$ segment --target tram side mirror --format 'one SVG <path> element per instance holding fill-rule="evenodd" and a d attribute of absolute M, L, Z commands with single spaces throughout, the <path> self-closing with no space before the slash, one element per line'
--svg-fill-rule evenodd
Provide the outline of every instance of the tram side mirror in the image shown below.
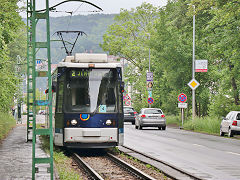
<path fill-rule="evenodd" d="M 122 80 L 120 83 L 120 91 L 122 94 L 125 90 L 124 89 L 125 84 Z"/>

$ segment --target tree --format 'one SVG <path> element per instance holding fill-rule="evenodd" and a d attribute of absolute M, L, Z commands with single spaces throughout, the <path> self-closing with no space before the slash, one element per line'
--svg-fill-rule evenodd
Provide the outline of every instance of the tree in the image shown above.
<path fill-rule="evenodd" d="M 145 106 L 147 102 L 146 79 L 146 71 L 148 68 L 148 54 L 150 46 L 149 42 L 150 42 L 151 33 L 154 31 L 153 25 L 158 16 L 158 8 L 151 5 L 152 4 L 143 3 L 142 5 L 130 11 L 126 10 L 121 10 L 120 14 L 115 16 L 115 23 L 108 27 L 107 33 L 103 37 L 104 41 L 101 45 L 104 51 L 108 51 L 110 55 L 114 55 L 129 61 L 128 66 L 128 70 L 124 72 L 124 76 L 126 77 L 133 87 L 136 92 L 135 97 L 132 97 L 137 108 L 138 109 L 143 105 L 142 102 L 146 102 L 144 104 Z"/>
<path fill-rule="evenodd" d="M 16 62 L 16 54 L 12 53 L 18 48 L 12 46 L 14 43 L 19 45 L 18 51 L 23 53 L 25 48 L 21 41 L 15 41 L 18 39 L 24 35 L 24 34 L 19 35 L 20 31 L 23 29 L 24 25 L 17 11 L 18 11 L 17 0 L 8 1 L 6 0 L 2 0 L 0 6 L 0 48 L 0 80 L 1 84 L 0 89 L 0 111 L 9 111 L 11 105 L 15 94 L 17 90 L 17 86 L 19 82 L 18 78 L 15 75 L 13 70 Z"/>

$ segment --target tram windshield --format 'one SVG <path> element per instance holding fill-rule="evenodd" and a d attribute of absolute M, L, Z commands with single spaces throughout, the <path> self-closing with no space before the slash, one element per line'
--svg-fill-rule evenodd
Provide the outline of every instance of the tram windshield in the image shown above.
<path fill-rule="evenodd" d="M 67 78 L 65 98 L 65 107 L 68 112 L 85 112 L 98 113 L 117 112 L 117 97 L 118 93 L 117 88 L 118 84 L 117 77 L 117 73 L 116 69 L 71 69 L 67 74 L 68 78 Z"/>

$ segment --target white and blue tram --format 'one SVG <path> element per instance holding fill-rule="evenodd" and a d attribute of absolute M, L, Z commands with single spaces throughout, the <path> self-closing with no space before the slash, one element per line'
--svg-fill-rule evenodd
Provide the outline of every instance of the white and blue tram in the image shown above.
<path fill-rule="evenodd" d="M 105 54 L 96 54 L 78 53 L 73 56 L 67 56 L 58 66 L 52 75 L 53 89 L 53 122 L 54 144 L 57 146 L 61 146 L 73 148 L 105 148 L 117 146 L 123 144 L 124 129 L 123 124 L 123 92 L 124 84 L 122 80 L 121 64 L 118 62 L 108 62 L 107 55 Z"/>

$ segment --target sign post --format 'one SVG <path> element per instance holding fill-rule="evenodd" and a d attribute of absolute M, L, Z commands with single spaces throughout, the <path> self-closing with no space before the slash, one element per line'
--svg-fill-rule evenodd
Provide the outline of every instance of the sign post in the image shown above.
<path fill-rule="evenodd" d="M 182 125 L 180 128 L 180 129 L 183 128 L 184 114 L 184 109 L 187 108 L 187 103 L 185 103 L 187 100 L 187 96 L 183 93 L 181 93 L 178 97 L 178 101 L 181 103 L 178 103 L 178 109 L 179 107 L 181 111 L 181 115 Z"/>
<path fill-rule="evenodd" d="M 148 100 L 149 108 L 152 106 L 150 105 L 154 102 L 150 103 L 149 102 L 149 98 L 152 98 L 152 94 L 153 80 L 153 72 L 150 72 L 150 68 L 149 67 L 149 72 L 147 72 L 146 78 L 147 84 L 148 96 Z"/>
<path fill-rule="evenodd" d="M 124 101 L 126 106 L 131 106 L 131 98 L 127 93 L 124 97 L 123 95 L 123 101 Z"/>

